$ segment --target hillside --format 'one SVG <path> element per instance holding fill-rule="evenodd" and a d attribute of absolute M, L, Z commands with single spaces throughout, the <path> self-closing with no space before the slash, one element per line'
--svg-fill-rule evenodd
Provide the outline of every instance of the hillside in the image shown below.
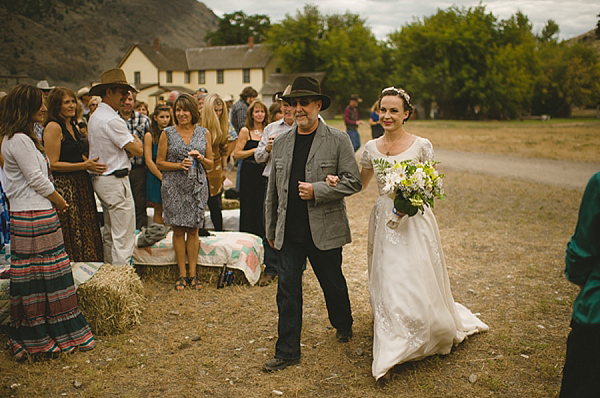
<path fill-rule="evenodd" d="M 133 43 L 151 43 L 156 36 L 163 45 L 182 48 L 205 46 L 204 37 L 208 30 L 217 29 L 218 17 L 202 3 L 195 0 L 75 0 L 0 0 L 0 18 L 2 25 L 0 48 L 0 75 L 28 75 L 29 79 L 19 81 L 35 84 L 39 80 L 46 79 L 53 85 L 64 85 L 74 89 L 98 80 L 102 71 L 114 67 Z M 14 79 L 0 78 L 0 90 L 5 90 L 16 84 Z"/>
<path fill-rule="evenodd" d="M 596 37 L 595 29 L 591 30 L 578 36 L 572 38 L 567 41 L 570 43 L 584 43 L 590 46 L 595 49 L 596 53 L 600 56 L 600 39 Z"/>

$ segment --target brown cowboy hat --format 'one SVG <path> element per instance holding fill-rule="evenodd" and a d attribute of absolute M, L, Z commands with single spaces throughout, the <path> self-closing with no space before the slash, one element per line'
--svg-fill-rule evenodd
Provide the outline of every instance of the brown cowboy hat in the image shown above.
<path fill-rule="evenodd" d="M 123 87 L 132 92 L 138 92 L 134 87 L 127 83 L 127 79 L 123 70 L 119 68 L 115 68 L 106 71 L 102 73 L 101 78 L 101 83 L 94 86 L 89 90 L 89 95 L 95 96 L 100 96 L 104 90 L 109 89 L 107 88 Z"/>
<path fill-rule="evenodd" d="M 311 97 L 316 98 L 322 101 L 321 111 L 326 110 L 331 104 L 331 98 L 321 93 L 320 85 L 316 79 L 306 76 L 299 76 L 294 81 L 291 87 L 291 91 L 289 94 L 285 94 L 279 97 L 289 103 L 291 98 Z"/>

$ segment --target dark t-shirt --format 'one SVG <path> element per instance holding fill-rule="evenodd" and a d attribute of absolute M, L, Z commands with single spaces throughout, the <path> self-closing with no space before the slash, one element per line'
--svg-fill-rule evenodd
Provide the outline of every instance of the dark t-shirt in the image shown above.
<path fill-rule="evenodd" d="M 295 242 L 304 242 L 312 240 L 308 215 L 307 202 L 299 197 L 298 181 L 305 181 L 305 167 L 315 134 L 314 130 L 311 134 L 300 134 L 296 133 L 288 191 L 288 203 L 286 217 L 285 239 Z"/>

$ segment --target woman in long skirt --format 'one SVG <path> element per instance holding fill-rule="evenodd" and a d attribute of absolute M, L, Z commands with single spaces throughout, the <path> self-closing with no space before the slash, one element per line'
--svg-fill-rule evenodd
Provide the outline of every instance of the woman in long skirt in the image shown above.
<path fill-rule="evenodd" d="M 4 171 L 6 175 L 6 193 L 10 203 L 11 241 L 10 295 L 11 307 L 8 344 L 17 360 L 22 361 L 29 355 L 51 354 L 91 349 L 95 346 L 95 340 L 87 323 L 78 308 L 74 283 L 69 259 L 64 249 L 62 233 L 56 211 L 68 212 L 68 205 L 59 193 L 54 189 L 48 159 L 34 132 L 34 122 L 43 122 L 46 110 L 40 89 L 27 85 L 18 85 L 4 98 L 0 112 L 0 135 L 2 139 L 1 150 L 4 160 Z"/>
<path fill-rule="evenodd" d="M 99 174 L 106 172 L 106 165 L 100 163 L 95 159 L 87 159 L 83 134 L 79 131 L 76 121 L 76 110 L 77 102 L 75 93 L 65 87 L 57 87 L 51 91 L 46 102 L 48 108 L 44 133 L 44 149 L 49 159 L 56 189 L 59 193 L 69 204 L 69 212 L 58 213 L 66 251 L 72 262 L 102 262 L 104 257 L 102 239 L 91 177 L 88 171 Z"/>

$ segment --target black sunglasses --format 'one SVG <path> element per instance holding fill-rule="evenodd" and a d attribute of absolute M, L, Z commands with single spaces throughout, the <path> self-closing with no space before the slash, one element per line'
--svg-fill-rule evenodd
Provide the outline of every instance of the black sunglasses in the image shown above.
<path fill-rule="evenodd" d="M 310 103 L 315 101 L 314 99 L 310 98 L 302 98 L 297 100 L 297 99 L 290 98 L 289 100 L 289 104 L 293 107 L 296 107 L 298 103 L 299 104 L 303 107 L 305 107 L 309 105 Z"/>

